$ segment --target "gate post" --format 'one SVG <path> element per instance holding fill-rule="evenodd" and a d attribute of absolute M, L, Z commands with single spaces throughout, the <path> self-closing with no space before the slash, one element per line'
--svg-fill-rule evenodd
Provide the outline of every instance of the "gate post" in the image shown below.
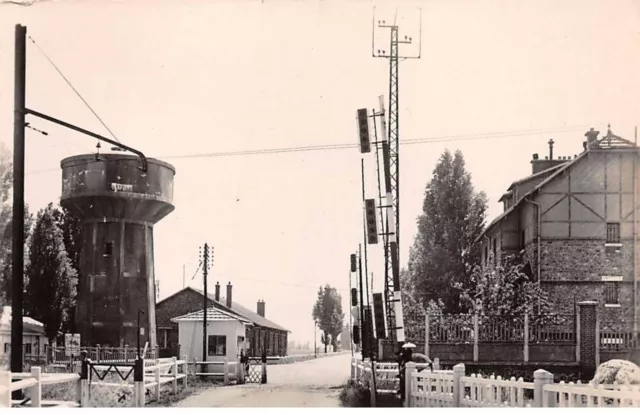
<path fill-rule="evenodd" d="M 266 384 L 267 382 L 267 355 L 266 351 L 263 351 L 262 358 L 262 377 L 261 382 L 262 384 Z"/>
<path fill-rule="evenodd" d="M 134 365 L 134 407 L 145 407 L 145 398 L 144 375 L 144 359 L 140 357 L 136 357 Z"/>
<path fill-rule="evenodd" d="M 88 353 L 84 350 L 81 354 L 81 366 L 80 379 L 78 385 L 78 394 L 77 399 L 81 407 L 89 407 L 89 371 L 90 367 L 91 359 L 87 358 Z"/>

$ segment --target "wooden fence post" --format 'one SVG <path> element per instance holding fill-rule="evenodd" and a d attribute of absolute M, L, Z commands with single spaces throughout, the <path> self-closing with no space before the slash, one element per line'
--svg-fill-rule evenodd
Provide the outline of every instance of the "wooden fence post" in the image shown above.
<path fill-rule="evenodd" d="M 473 353 L 473 357 L 475 363 L 479 360 L 479 351 L 478 347 L 479 339 L 479 322 L 478 313 L 477 310 L 474 314 L 473 320 L 474 326 L 474 336 Z"/>
<path fill-rule="evenodd" d="M 428 359 L 430 351 L 429 348 L 430 328 L 430 325 L 429 312 L 425 313 L 425 355 Z"/>
<path fill-rule="evenodd" d="M 187 388 L 188 384 L 188 374 L 189 376 L 188 369 L 188 364 L 187 355 L 184 355 L 183 358 L 184 363 L 183 366 L 183 374 L 185 375 L 183 383 L 185 388 Z"/>
<path fill-rule="evenodd" d="M 553 383 L 553 375 L 549 372 L 543 369 L 539 369 L 534 372 L 534 403 L 533 407 L 548 407 L 548 402 L 550 401 L 545 401 L 544 390 L 544 385 L 549 383 Z"/>
<path fill-rule="evenodd" d="M 228 358 L 225 357 L 224 360 L 224 377 L 223 379 L 224 385 L 228 385 L 229 383 L 229 363 Z"/>
<path fill-rule="evenodd" d="M 31 400 L 31 408 L 40 408 L 41 406 L 42 385 L 41 378 L 41 367 L 31 367 L 31 376 L 38 381 L 36 384 L 28 389 L 28 393 Z"/>
<path fill-rule="evenodd" d="M 100 363 L 100 346 L 98 343 L 96 346 L 96 358 L 95 362 L 98 363 Z"/>
<path fill-rule="evenodd" d="M 353 357 L 351 358 L 350 367 L 350 378 L 353 382 L 356 378 L 355 371 L 355 367 L 354 365 L 355 361 L 355 357 Z"/>
<path fill-rule="evenodd" d="M 523 352 L 524 362 L 528 362 L 529 360 L 529 316 L 528 312 L 525 311 L 524 318 L 524 334 L 523 332 L 524 337 L 523 342 L 524 340 L 524 348 Z"/>
<path fill-rule="evenodd" d="M 405 394 L 404 407 L 412 407 L 413 403 L 412 396 L 412 373 L 417 370 L 417 364 L 414 362 L 407 362 L 405 369 L 405 374 L 404 378 L 405 384 Z"/>
<path fill-rule="evenodd" d="M 173 394 L 177 394 L 177 389 L 178 385 L 177 381 L 178 373 L 178 366 L 177 359 L 174 355 L 174 357 L 172 357 L 172 366 L 173 382 L 172 380 Z"/>
<path fill-rule="evenodd" d="M 464 363 L 459 363 L 453 367 L 453 392 L 452 390 L 453 397 L 453 401 L 452 405 L 454 408 L 461 407 L 461 399 L 464 392 L 462 386 L 461 379 L 465 374 L 466 369 Z"/>
<path fill-rule="evenodd" d="M 125 363 L 128 363 L 128 345 L 125 344 L 124 347 L 124 359 Z"/>
<path fill-rule="evenodd" d="M 0 408 L 12 408 L 12 399 L 11 393 L 10 386 L 12 382 L 12 376 L 10 371 L 2 371 L 0 374 Z"/>
<path fill-rule="evenodd" d="M 157 365 L 160 363 L 157 361 L 154 363 L 156 364 L 155 371 L 154 375 L 156 384 L 154 388 L 155 396 L 156 401 L 159 401 L 160 397 L 160 369 Z"/>

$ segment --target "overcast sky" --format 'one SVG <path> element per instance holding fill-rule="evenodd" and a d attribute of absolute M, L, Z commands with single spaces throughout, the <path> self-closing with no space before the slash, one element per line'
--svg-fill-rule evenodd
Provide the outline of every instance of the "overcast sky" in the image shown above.
<path fill-rule="evenodd" d="M 122 142 L 175 165 L 175 211 L 155 226 L 155 270 L 163 298 L 182 288 L 184 264 L 187 285 L 202 287 L 201 275 L 192 279 L 198 263 L 198 246 L 206 242 L 215 246 L 215 262 L 209 284 L 232 282 L 235 300 L 254 310 L 259 297 L 265 300 L 267 317 L 290 329 L 294 340 L 313 340 L 311 310 L 319 285 L 328 283 L 342 290 L 345 309 L 348 301 L 348 257 L 362 240 L 360 173 L 360 155 L 356 149 L 222 157 L 174 158 L 183 155 L 357 142 L 355 112 L 360 107 L 375 108 L 382 93 L 388 101 L 388 61 L 371 57 L 373 2 L 336 0 L 299 1 L 93 0 L 59 0 L 26 7 L 0 3 L 0 140 L 12 146 L 13 64 L 14 24 L 27 24 L 29 33 Z M 422 11 L 421 60 L 404 60 L 400 66 L 400 139 L 442 138 L 433 142 L 401 146 L 401 263 L 406 264 L 427 181 L 443 149 L 462 149 L 476 188 L 490 196 L 490 219 L 502 210 L 497 200 L 510 182 L 530 174 L 531 153 L 547 154 L 547 141 L 553 136 L 557 156 L 579 154 L 584 133 L 591 125 L 604 133 L 609 122 L 614 132 L 632 140 L 634 126 L 640 122 L 640 1 L 443 0 L 397 3 L 401 37 L 411 36 L 415 43 L 401 50 L 409 56 L 419 52 L 419 6 Z M 31 124 L 50 133 L 46 137 L 28 130 L 26 198 L 33 212 L 60 197 L 61 182 L 59 161 L 66 156 L 94 152 L 96 141 L 36 119 Z M 103 134 L 109 134 L 33 44 L 28 43 L 27 106 Z M 375 290 L 382 290 L 382 250 L 380 245 L 368 249 Z M 366 156 L 367 197 L 376 196 L 374 157 Z M 376 19 L 393 20 L 392 1 L 384 1 L 376 8 Z M 388 32 L 378 31 L 374 48 L 388 48 Z"/>

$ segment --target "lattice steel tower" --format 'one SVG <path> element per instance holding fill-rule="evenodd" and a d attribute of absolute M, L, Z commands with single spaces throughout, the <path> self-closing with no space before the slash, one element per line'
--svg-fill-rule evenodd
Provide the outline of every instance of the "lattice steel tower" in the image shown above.
<path fill-rule="evenodd" d="M 388 24 L 383 19 L 376 22 L 378 29 L 390 29 L 390 42 L 388 51 L 382 49 L 374 50 L 374 42 L 372 42 L 372 56 L 378 58 L 385 58 L 389 60 L 389 95 L 388 130 L 385 132 L 385 113 L 382 98 L 380 105 L 380 112 L 383 122 L 382 127 L 383 131 L 381 145 L 376 146 L 378 152 L 382 151 L 382 155 L 384 166 L 384 173 L 386 204 L 386 223 L 382 225 L 385 235 L 384 241 L 385 271 L 385 302 L 387 317 L 388 339 L 394 342 L 404 342 L 404 336 L 402 309 L 402 302 L 400 290 L 399 262 L 400 219 L 399 180 L 400 176 L 399 163 L 399 78 L 398 64 L 402 59 L 419 59 L 421 54 L 421 42 L 418 38 L 419 48 L 417 56 L 400 56 L 399 47 L 404 44 L 412 44 L 412 37 L 399 38 L 399 27 L 396 23 L 397 9 L 393 24 Z M 376 21 L 374 8 L 373 28 L 374 34 Z M 378 175 L 382 173 L 378 162 Z M 421 18 L 420 20 L 420 38 L 421 36 Z M 382 197 L 382 188 L 379 195 Z"/>

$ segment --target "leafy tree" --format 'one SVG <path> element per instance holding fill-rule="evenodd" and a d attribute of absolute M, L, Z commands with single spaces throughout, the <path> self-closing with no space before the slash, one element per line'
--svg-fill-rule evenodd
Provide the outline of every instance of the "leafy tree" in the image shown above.
<path fill-rule="evenodd" d="M 420 301 L 420 297 L 416 294 L 414 288 L 411 284 L 410 276 L 407 270 L 403 269 L 400 274 L 400 278 L 402 294 L 403 315 L 405 335 L 408 340 L 414 342 L 421 342 L 425 340 L 425 317 L 428 312 L 430 315 L 441 314 L 444 306 L 441 300 L 429 300 L 426 305 Z"/>
<path fill-rule="evenodd" d="M 409 256 L 409 272 L 412 284 L 415 288 L 417 296 L 424 305 L 430 301 L 442 300 L 446 313 L 460 312 L 459 291 L 451 289 L 453 284 L 461 284 L 466 287 L 469 282 L 469 265 L 479 262 L 480 248 L 473 243 L 483 230 L 486 216 L 487 202 L 486 195 L 482 192 L 476 193 L 473 187 L 470 174 L 466 170 L 463 155 L 458 149 L 453 156 L 447 149 L 441 156 L 433 172 L 433 176 L 426 187 L 422 213 L 418 219 L 418 230 Z"/>
<path fill-rule="evenodd" d="M 56 219 L 60 215 L 56 208 L 51 203 L 46 207 L 41 209 L 38 213 L 30 244 L 30 262 L 27 268 L 28 282 L 25 309 L 28 310 L 30 316 L 42 322 L 45 327 L 45 334 L 51 342 L 62 328 L 63 323 L 67 320 L 75 289 L 74 279 L 77 275 L 65 250 L 63 239 L 63 233 L 59 223 Z"/>
<path fill-rule="evenodd" d="M 9 218 L 4 229 L 4 233 L 1 237 L 3 238 L 3 245 L 0 249 L 0 298 L 7 305 L 11 305 L 12 281 L 12 243 L 13 239 L 12 234 L 13 223 L 12 218 L 12 210 L 9 205 L 9 208 L 0 212 L 0 215 L 6 211 Z M 25 203 L 24 232 L 25 236 L 24 257 L 24 266 L 25 274 L 29 263 L 29 252 L 28 248 L 34 221 L 33 215 L 29 211 L 29 206 Z M 4 218 L 0 217 L 0 221 Z"/>
<path fill-rule="evenodd" d="M 465 287 L 458 283 L 457 287 L 461 293 L 460 298 L 470 309 L 477 309 L 481 315 L 489 317 L 503 317 L 521 319 L 525 312 L 532 316 L 535 309 L 537 315 L 544 314 L 550 310 L 550 302 L 547 293 L 543 290 L 538 282 L 532 281 L 524 271 L 524 264 L 520 257 L 515 255 L 509 255 L 494 263 L 492 253 L 490 253 L 488 263 L 484 269 L 478 265 L 473 266 L 470 276 L 471 280 L 469 286 Z"/>
<path fill-rule="evenodd" d="M 343 327 L 344 314 L 342 310 L 342 299 L 336 288 L 327 285 L 319 288 L 317 300 L 313 308 L 312 316 L 318 327 L 323 333 L 320 340 L 325 347 L 325 354 L 327 351 L 327 345 L 332 344 L 336 349 L 339 335 Z"/>
<path fill-rule="evenodd" d="M 0 300 L 5 304 L 10 305 L 12 268 L 12 247 L 13 241 L 12 234 L 13 224 L 12 194 L 12 184 L 13 173 L 12 154 L 3 143 L 0 142 Z M 25 242 L 29 240 L 30 233 L 33 223 L 33 217 L 29 212 L 29 207 L 25 203 L 25 224 L 24 228 L 25 236 Z M 28 254 L 27 250 L 28 242 L 25 245 L 25 270 L 28 263 Z"/>

